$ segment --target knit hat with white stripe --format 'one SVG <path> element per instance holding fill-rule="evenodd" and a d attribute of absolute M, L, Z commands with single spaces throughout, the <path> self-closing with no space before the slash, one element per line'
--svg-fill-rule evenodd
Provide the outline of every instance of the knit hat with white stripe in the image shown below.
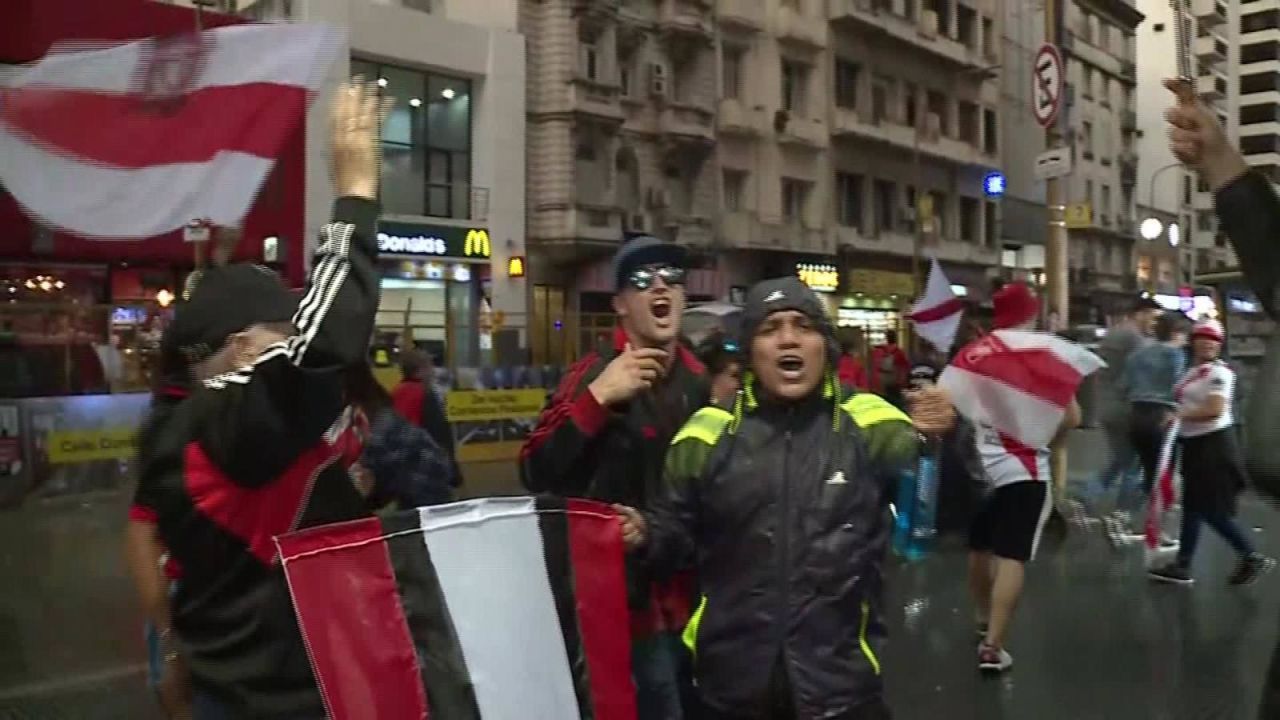
<path fill-rule="evenodd" d="M 297 300 L 274 271 L 262 266 L 243 263 L 204 270 L 189 299 L 177 307 L 174 320 L 167 332 L 188 363 L 200 363 L 220 350 L 230 336 L 255 325 L 291 322 L 298 305 Z"/>

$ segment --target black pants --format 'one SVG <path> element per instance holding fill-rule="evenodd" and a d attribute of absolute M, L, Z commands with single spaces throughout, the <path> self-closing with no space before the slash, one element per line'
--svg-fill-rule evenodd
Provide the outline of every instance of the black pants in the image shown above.
<path fill-rule="evenodd" d="M 1144 492 L 1149 495 L 1155 483 L 1159 460 L 1165 436 L 1166 419 L 1174 411 L 1168 406 L 1152 403 L 1133 403 L 1130 424 L 1130 439 L 1143 467 L 1143 484 Z"/>
<path fill-rule="evenodd" d="M 772 675 L 767 699 L 760 703 L 759 708 L 750 714 L 726 713 L 708 708 L 704 708 L 703 715 L 695 720 L 796 720 L 795 702 L 789 679 L 783 662 L 779 659 Z M 892 714 L 882 698 L 878 698 L 830 720 L 892 720 Z"/>

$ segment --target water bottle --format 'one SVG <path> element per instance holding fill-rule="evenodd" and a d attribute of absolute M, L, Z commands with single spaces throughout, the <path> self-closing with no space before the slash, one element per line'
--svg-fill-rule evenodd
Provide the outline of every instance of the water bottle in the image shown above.
<path fill-rule="evenodd" d="M 917 467 L 908 465 L 899 472 L 897 484 L 897 492 L 894 508 L 895 512 L 892 545 L 894 551 L 898 556 L 908 557 L 912 533 L 912 520 L 916 506 Z"/>
<path fill-rule="evenodd" d="M 914 560 L 924 557 L 932 551 L 936 536 L 936 517 L 938 496 L 939 470 L 937 447 L 935 443 L 929 442 L 922 447 L 917 466 L 915 495 L 907 557 Z"/>

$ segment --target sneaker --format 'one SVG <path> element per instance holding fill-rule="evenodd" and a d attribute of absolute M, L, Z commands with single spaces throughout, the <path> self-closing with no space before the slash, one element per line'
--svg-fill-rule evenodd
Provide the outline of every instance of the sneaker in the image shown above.
<path fill-rule="evenodd" d="M 1185 565 L 1175 561 L 1159 568 L 1153 569 L 1148 571 L 1148 578 L 1154 581 L 1182 585 L 1189 585 L 1194 583 L 1194 578 L 1190 575 L 1189 568 Z"/>
<path fill-rule="evenodd" d="M 1111 515 L 1104 518 L 1104 527 L 1107 538 L 1114 548 L 1119 549 L 1132 544 L 1132 540 L 1129 539 L 1125 526 L 1120 518 L 1115 515 Z"/>
<path fill-rule="evenodd" d="M 1180 540 L 1162 534 L 1160 541 L 1160 551 L 1175 551 L 1180 548 Z"/>
<path fill-rule="evenodd" d="M 1274 569 L 1277 563 L 1275 559 L 1255 553 L 1241 560 L 1237 570 L 1229 579 L 1229 584 L 1233 586 L 1246 586 L 1255 582 L 1260 578 Z"/>
<path fill-rule="evenodd" d="M 978 647 L 978 666 L 980 671 L 987 672 L 1001 673 L 1010 670 L 1013 665 L 1013 658 L 1006 650 L 988 645 L 984 642 Z"/>

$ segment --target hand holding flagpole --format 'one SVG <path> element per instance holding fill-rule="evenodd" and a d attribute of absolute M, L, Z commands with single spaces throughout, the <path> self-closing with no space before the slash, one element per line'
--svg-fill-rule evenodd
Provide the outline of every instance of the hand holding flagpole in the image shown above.
<path fill-rule="evenodd" d="M 339 89 L 334 100 L 331 116 L 332 169 L 336 195 L 340 197 L 350 196 L 377 199 L 379 177 L 381 124 L 394 101 L 392 97 L 380 97 L 377 83 L 364 83 L 362 78 L 358 77 L 350 83 L 343 84 Z"/>

